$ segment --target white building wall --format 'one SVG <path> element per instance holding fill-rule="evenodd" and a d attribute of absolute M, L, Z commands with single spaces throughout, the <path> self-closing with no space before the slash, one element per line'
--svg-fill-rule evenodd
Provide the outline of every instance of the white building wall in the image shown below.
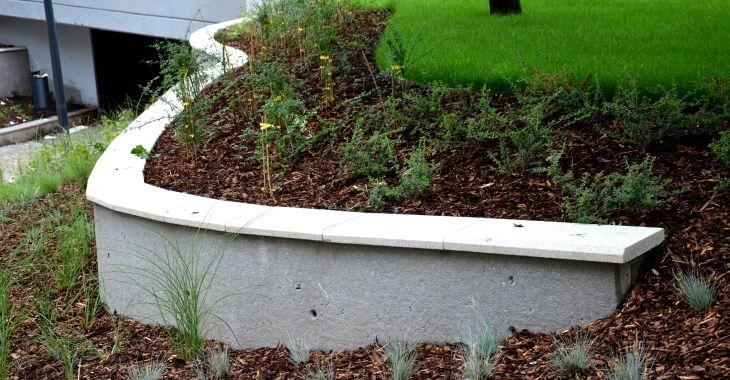
<path fill-rule="evenodd" d="M 90 30 L 85 27 L 58 25 L 57 28 L 66 95 L 67 99 L 73 97 L 74 101 L 89 105 L 97 105 L 98 101 L 90 34 Z M 42 70 L 48 71 L 50 79 L 51 89 L 53 89 L 53 83 L 48 35 L 45 22 L 32 20 L 0 16 L 0 42 L 17 46 L 24 46 L 28 48 L 31 71 Z"/>

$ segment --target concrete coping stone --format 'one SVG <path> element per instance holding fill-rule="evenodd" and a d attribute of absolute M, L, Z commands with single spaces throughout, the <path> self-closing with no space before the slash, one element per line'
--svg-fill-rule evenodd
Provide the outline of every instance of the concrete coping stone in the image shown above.
<path fill-rule="evenodd" d="M 28 49 L 25 47 L 0 47 L 0 53 L 12 52 L 19 51 L 24 51 Z"/>
<path fill-rule="evenodd" d="M 232 233 L 343 244 L 429 249 L 621 264 L 630 262 L 664 241 L 664 230 L 660 228 L 481 218 L 368 213 L 285 207 L 276 207 L 219 200 L 166 190 L 144 183 L 143 170 L 146 161 L 130 153 L 138 144 L 150 151 L 164 129 L 183 108 L 175 90 L 171 89 L 137 118 L 110 145 L 98 161 L 88 181 L 87 198 L 94 203 L 116 211 L 166 223 Z M 243 21 L 238 19 L 198 29 L 189 39 L 191 46 L 197 51 L 216 58 L 220 63 L 223 53 L 230 68 L 238 68 L 247 62 L 245 52 L 218 43 L 214 38 L 217 31 Z M 224 69 L 218 62 L 206 70 L 207 85 L 220 76 Z"/>
<path fill-rule="evenodd" d="M 58 130 L 58 116 L 54 115 L 49 117 L 33 120 L 8 127 L 0 128 L 0 146 L 18 143 L 28 141 L 38 137 L 52 132 Z M 98 110 L 95 108 L 85 108 L 74 111 L 68 113 L 69 123 L 74 119 L 80 119 L 84 116 Z"/>

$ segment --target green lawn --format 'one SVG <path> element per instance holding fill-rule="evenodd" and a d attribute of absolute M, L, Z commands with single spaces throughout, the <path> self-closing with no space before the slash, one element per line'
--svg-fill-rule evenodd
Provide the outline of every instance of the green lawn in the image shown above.
<path fill-rule="evenodd" d="M 730 76 L 730 0 L 522 0 L 523 14 L 518 16 L 489 16 L 487 0 L 375 0 L 375 4 L 393 9 L 395 13 L 386 30 L 386 38 L 396 30 L 402 35 L 405 47 L 414 46 L 412 57 L 424 56 L 420 60 L 406 63 L 406 76 L 419 82 L 440 81 L 453 85 L 474 84 L 504 89 L 508 84 L 534 71 L 569 73 L 579 80 L 592 73 L 606 89 L 610 90 L 623 78 L 637 79 L 643 87 L 668 86 L 675 84 L 682 90 L 693 88 L 693 83 L 717 75 Z M 390 68 L 389 50 L 384 38 L 377 51 L 378 64 L 384 69 Z"/>

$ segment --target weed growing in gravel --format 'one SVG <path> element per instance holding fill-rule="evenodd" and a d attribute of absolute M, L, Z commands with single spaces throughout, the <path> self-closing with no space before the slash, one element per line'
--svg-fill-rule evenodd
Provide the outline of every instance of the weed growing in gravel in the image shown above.
<path fill-rule="evenodd" d="M 700 274 L 698 270 L 694 269 L 688 271 L 675 273 L 675 287 L 690 306 L 697 311 L 703 312 L 709 309 L 713 304 L 716 298 L 719 287 L 717 283 Z"/>
<path fill-rule="evenodd" d="M 155 361 L 149 364 L 142 366 L 137 365 L 133 365 L 129 367 L 127 373 L 130 380 L 158 380 L 162 378 L 165 368 L 162 362 Z"/>
<path fill-rule="evenodd" d="M 295 364 L 302 364 L 308 362 L 310 358 L 310 351 L 308 346 L 303 338 L 293 338 L 290 336 L 287 341 L 287 347 L 290 360 Z"/>
<path fill-rule="evenodd" d="M 559 166 L 560 154 L 552 154 L 552 162 L 550 170 L 553 179 L 562 190 L 565 196 L 564 201 L 564 206 L 571 220 L 581 223 L 599 223 L 606 222 L 609 217 L 623 211 L 638 211 L 647 212 L 653 207 L 661 204 L 664 193 L 664 185 L 660 178 L 654 176 L 652 172 L 654 158 L 648 155 L 641 163 L 633 164 L 627 164 L 627 175 L 614 172 L 607 175 L 600 173 L 592 176 L 588 173 L 584 173 L 580 180 L 576 181 L 572 172 L 560 172 Z"/>
<path fill-rule="evenodd" d="M 408 340 L 407 337 L 400 337 L 391 336 L 382 348 L 383 353 L 386 357 L 390 366 L 391 376 L 392 380 L 406 380 L 412 375 L 416 368 L 416 362 L 417 356 L 415 352 L 416 344 Z"/>
<path fill-rule="evenodd" d="M 648 367 L 645 357 L 648 351 L 642 342 L 636 339 L 632 345 L 624 349 L 624 353 L 618 358 L 617 358 L 615 363 L 606 370 L 606 380 L 641 380 L 646 378 L 646 374 Z"/>
<path fill-rule="evenodd" d="M 594 352 L 594 341 L 589 334 L 583 334 L 577 333 L 575 337 L 570 340 L 561 340 L 551 358 L 552 361 L 557 370 L 558 375 L 565 377 L 569 377 L 576 376 L 590 368 L 592 364 L 592 356 Z"/>
<path fill-rule="evenodd" d="M 9 297 L 12 285 L 14 281 L 7 269 L 3 269 L 0 273 L 0 378 L 5 379 L 9 378 L 11 364 L 9 356 L 12 351 L 12 336 L 19 321 L 17 313 L 13 309 L 13 304 Z"/>
<path fill-rule="evenodd" d="M 462 368 L 462 372 L 464 379 L 471 380 L 477 380 L 494 375 L 496 363 L 496 354 L 498 353 L 501 343 L 504 339 L 504 335 L 500 333 L 484 318 L 480 317 L 477 324 L 464 332 L 461 340 Z"/>
<path fill-rule="evenodd" d="M 230 372 L 230 365 L 229 352 L 227 348 L 223 350 L 211 350 L 207 352 L 206 359 L 207 365 L 210 372 L 214 380 L 219 380 L 225 378 Z"/>

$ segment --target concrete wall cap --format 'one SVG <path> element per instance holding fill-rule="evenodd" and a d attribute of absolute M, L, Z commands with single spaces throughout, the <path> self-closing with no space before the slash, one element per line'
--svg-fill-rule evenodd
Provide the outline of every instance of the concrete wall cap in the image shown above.
<path fill-rule="evenodd" d="M 660 228 L 581 224 L 520 220 L 367 213 L 266 206 L 213 199 L 161 189 L 144 183 L 143 172 L 145 161 L 131 154 L 131 150 L 138 145 L 151 150 L 164 129 L 182 109 L 174 90 L 170 90 L 136 119 L 110 145 L 98 161 L 88 181 L 87 198 L 94 203 L 116 211 L 171 224 L 242 234 L 359 245 L 432 249 L 622 264 L 629 262 L 660 244 L 664 239 L 664 230 Z M 191 35 L 190 44 L 196 50 L 220 59 L 225 53 L 231 69 L 246 64 L 247 55 L 239 50 L 222 45 L 213 39 L 217 31 L 243 21 L 238 19 L 202 28 Z M 211 78 L 217 78 L 224 71 L 220 64 L 215 64 L 206 71 Z"/>

